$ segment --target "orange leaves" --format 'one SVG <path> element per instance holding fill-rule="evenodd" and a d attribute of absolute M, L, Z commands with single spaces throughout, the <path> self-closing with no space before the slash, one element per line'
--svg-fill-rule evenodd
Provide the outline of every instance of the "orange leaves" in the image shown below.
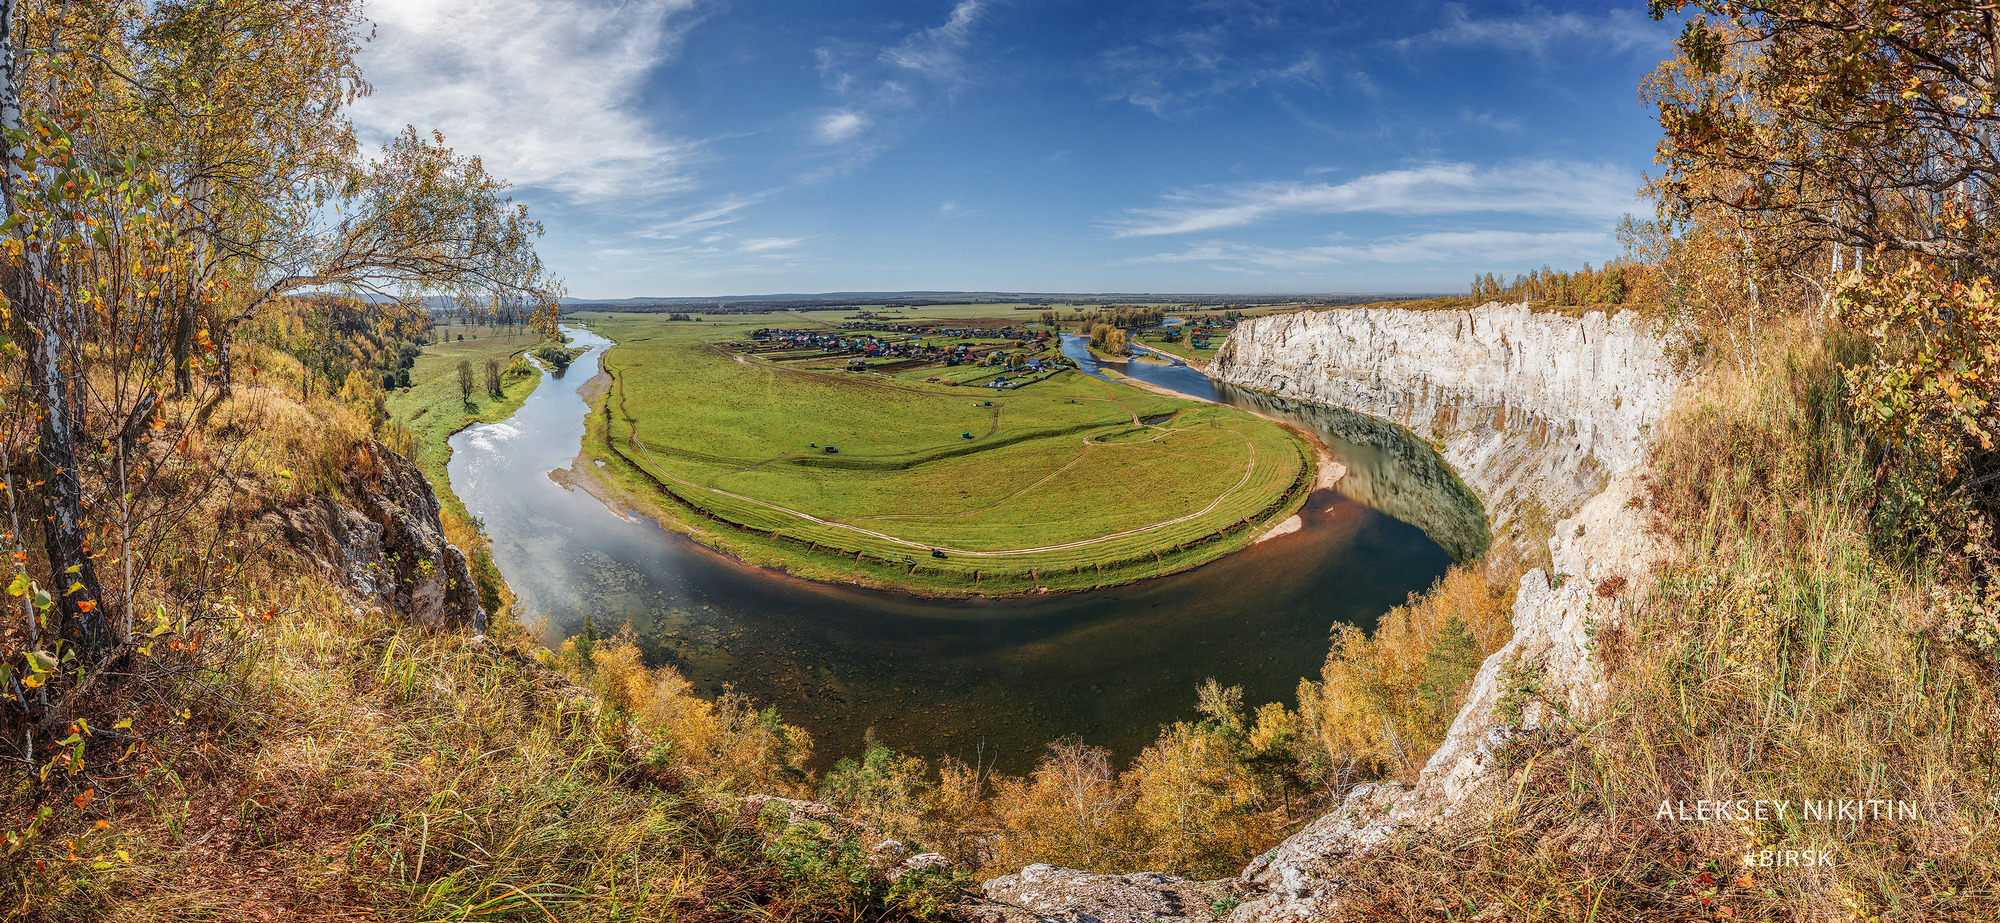
<path fill-rule="evenodd" d="M 1838 301 L 1850 321 L 1875 345 L 1869 360 L 1844 369 L 1855 414 L 1877 441 L 1896 450 L 1895 462 L 1914 509 L 1924 509 L 1911 523 L 1928 522 L 1943 512 L 1938 506 L 1967 474 L 1975 453 L 1991 452 L 2000 423 L 2000 300 L 1989 280 L 1954 281 L 1951 270 L 1921 262 L 1895 272 L 1853 281 Z"/>

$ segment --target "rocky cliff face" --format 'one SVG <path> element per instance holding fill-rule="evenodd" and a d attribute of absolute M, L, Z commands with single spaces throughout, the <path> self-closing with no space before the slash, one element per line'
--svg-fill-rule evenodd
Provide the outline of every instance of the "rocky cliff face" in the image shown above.
<path fill-rule="evenodd" d="M 360 599 L 430 627 L 486 630 L 487 614 L 480 602 L 464 555 L 445 538 L 436 495 L 417 467 L 379 443 L 368 443 L 350 470 L 343 500 L 322 494 L 299 504 L 282 505 L 263 514 L 261 522 L 304 559 L 330 575 Z"/>
<path fill-rule="evenodd" d="M 1513 638 L 1483 664 L 1444 742 L 1428 761 L 1414 787 L 1384 782 L 1358 786 L 1332 811 L 1251 863 L 1237 881 L 1247 898 L 1231 915 L 1231 923 L 1316 920 L 1337 900 L 1341 883 L 1333 862 L 1409 836 L 1481 817 L 1485 806 L 1503 798 L 1508 788 L 1501 762 L 1509 743 L 1543 729 L 1569 730 L 1588 723 L 1603 704 L 1608 682 L 1595 655 L 1593 638 L 1622 628 L 1654 570 L 1668 555 L 1657 516 L 1645 502 L 1650 473 L 1640 465 L 1617 476 L 1573 516 L 1557 523 L 1550 543 L 1555 573 L 1533 569 L 1521 579 L 1513 609 Z"/>
<path fill-rule="evenodd" d="M 1456 557 L 1485 549 L 1485 519 L 1496 534 L 1547 527 L 1553 572 L 1535 569 L 1521 579 L 1513 610 L 1514 638 L 1484 663 L 1445 740 L 1412 787 L 1387 782 L 1358 786 L 1332 811 L 1251 863 L 1229 888 L 1239 900 L 1230 922 L 1318 920 L 1339 899 L 1338 859 L 1475 816 L 1506 789 L 1499 763 L 1509 742 L 1535 731 L 1584 723 L 1602 705 L 1607 683 L 1594 654 L 1593 638 L 1622 624 L 1668 552 L 1647 498 L 1649 435 L 1681 384 L 1658 341 L 1629 316 L 1533 314 L 1523 306 L 1489 305 L 1469 311 L 1329 310 L 1260 318 L 1239 326 L 1208 372 L 1229 383 L 1263 392 L 1273 401 L 1331 404 L 1324 430 L 1367 445 L 1384 446 L 1382 491 L 1407 493 L 1375 504 L 1422 528 Z M 1074 877 L 1038 870 L 988 883 L 1014 906 L 1058 909 L 1065 920 L 1127 916 L 1144 901 L 1115 901 L 1118 889 L 1039 888 Z M 1394 423 L 1436 448 L 1450 468 L 1440 475 L 1420 451 L 1397 451 L 1374 430 Z M 1467 512 L 1451 486 L 1460 479 L 1484 504 L 1485 518 Z M 1171 919 L 1172 913 L 1140 913 L 1137 918 Z M 1357 423 L 1349 410 L 1375 419 Z"/>
<path fill-rule="evenodd" d="M 1606 684 L 1591 644 L 1594 634 L 1619 626 L 1667 552 L 1645 499 L 1650 429 L 1665 414 L 1680 383 L 1659 340 L 1628 314 L 1574 318 L 1491 304 L 1466 312 L 1338 310 L 1258 318 L 1237 328 L 1210 372 L 1230 382 L 1295 398 L 1333 404 L 1405 425 L 1431 443 L 1481 498 L 1497 532 L 1548 525 L 1553 574 L 1536 568 L 1521 579 L 1513 610 L 1514 637 L 1482 665 L 1459 715 L 1414 787 L 1390 783 L 1361 786 L 1327 815 L 1253 862 L 1239 879 L 1250 899 L 1235 909 L 1231 921 L 1310 920 L 1324 912 L 1340 888 L 1330 862 L 1471 815 L 1501 788 L 1497 762 L 1508 742 L 1534 731 L 1586 721 L 1602 703 Z"/>
<path fill-rule="evenodd" d="M 1433 446 L 1483 501 L 1497 535 L 1527 518 L 1546 523 L 1570 515 L 1616 475 L 1641 463 L 1649 427 L 1664 413 L 1678 382 L 1660 342 L 1627 311 L 1615 317 L 1593 312 L 1580 318 L 1531 312 L 1527 307 L 1492 304 L 1467 311 L 1416 311 L 1389 309 L 1335 309 L 1256 318 L 1237 327 L 1208 372 L 1229 383 L 1289 398 L 1340 407 L 1402 425 Z"/>

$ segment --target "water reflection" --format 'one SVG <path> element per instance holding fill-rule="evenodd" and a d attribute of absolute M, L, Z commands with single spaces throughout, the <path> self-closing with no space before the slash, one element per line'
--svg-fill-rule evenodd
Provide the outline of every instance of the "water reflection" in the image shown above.
<path fill-rule="evenodd" d="M 1103 369 L 1194 397 L 1240 407 L 1286 422 L 1316 434 L 1349 470 L 1336 489 L 1342 494 L 1418 528 L 1449 553 L 1454 561 L 1469 561 L 1483 554 L 1491 540 L 1488 520 L 1476 496 L 1449 467 L 1434 448 L 1398 424 L 1339 407 L 1294 400 L 1217 381 L 1177 360 L 1164 363 L 1135 358 L 1123 362 L 1100 360 L 1090 353 L 1083 337 L 1072 335 L 1063 338 L 1063 351 L 1086 372 L 1104 378 Z"/>
<path fill-rule="evenodd" d="M 647 521 L 622 518 L 585 493 L 556 484 L 548 472 L 570 466 L 581 442 L 586 405 L 577 392 L 608 341 L 577 329 L 572 341 L 589 348 L 567 377 L 550 374 L 517 414 L 505 423 L 477 426 L 452 437 L 451 483 L 493 537 L 493 556 L 517 594 L 524 622 L 547 617 L 549 640 L 577 632 L 586 611 L 601 625 L 631 624 L 651 660 L 676 664 L 706 694 L 732 685 L 813 732 L 821 761 L 856 753 L 867 728 L 892 747 L 929 757 L 944 753 L 997 760 L 1002 771 L 1024 772 L 1047 741 L 1075 734 L 1128 758 L 1153 739 L 1161 724 L 1193 715 L 1194 687 L 1206 677 L 1244 686 L 1247 702 L 1290 701 L 1298 678 L 1317 674 L 1336 621 L 1370 627 L 1379 614 L 1441 575 L 1450 557 L 1421 531 L 1333 490 L 1314 493 L 1302 514 L 1303 528 L 1189 572 L 1095 593 L 998 600 L 931 599 L 802 581 L 738 562 Z"/>

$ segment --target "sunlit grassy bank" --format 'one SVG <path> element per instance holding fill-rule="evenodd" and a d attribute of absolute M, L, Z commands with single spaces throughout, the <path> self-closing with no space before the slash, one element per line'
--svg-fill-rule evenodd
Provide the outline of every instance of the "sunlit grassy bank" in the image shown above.
<path fill-rule="evenodd" d="M 542 342 L 534 332 L 512 333 L 486 326 L 440 325 L 433 334 L 437 341 L 426 347 L 411 370 L 411 387 L 391 392 L 386 402 L 392 418 L 416 437 L 411 458 L 420 464 L 443 498 L 451 494 L 444 472 L 450 455 L 445 439 L 472 423 L 502 421 L 516 411 L 540 382 L 540 372 L 524 361 L 525 352 Z M 484 378 L 487 361 L 498 362 L 502 371 L 502 394 L 489 393 Z M 460 389 L 457 369 L 461 360 L 470 364 L 473 385 L 468 399 Z"/>
<path fill-rule="evenodd" d="M 470 424 L 504 420 L 518 409 L 539 384 L 541 372 L 522 356 L 542 340 L 536 333 L 507 333 L 498 328 L 476 325 L 439 325 L 433 332 L 435 342 L 425 348 L 411 369 L 410 387 L 389 393 L 386 402 L 392 424 L 383 432 L 386 442 L 420 466 L 440 500 L 442 522 L 451 541 L 465 553 L 484 605 L 503 620 L 511 617 L 512 594 L 489 553 L 489 542 L 450 485 L 446 470 L 450 457 L 449 437 Z M 493 394 L 486 379 L 488 362 L 497 365 L 501 393 Z M 459 365 L 466 363 L 471 384 L 469 397 L 461 382 Z"/>

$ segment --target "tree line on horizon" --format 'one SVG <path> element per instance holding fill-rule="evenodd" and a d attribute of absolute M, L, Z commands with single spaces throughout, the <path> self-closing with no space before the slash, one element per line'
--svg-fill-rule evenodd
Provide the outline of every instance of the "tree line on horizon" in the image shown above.
<path fill-rule="evenodd" d="M 1491 272 L 1475 277 L 1470 287 L 1470 295 L 1477 302 L 1536 302 L 1559 306 L 1626 305 L 1636 286 L 1643 293 L 1647 282 L 1636 278 L 1649 273 L 1649 267 L 1632 260 L 1620 258 L 1597 270 L 1586 262 L 1580 270 L 1570 271 L 1559 270 L 1545 264 L 1541 268 L 1517 274 L 1509 282 Z"/>

